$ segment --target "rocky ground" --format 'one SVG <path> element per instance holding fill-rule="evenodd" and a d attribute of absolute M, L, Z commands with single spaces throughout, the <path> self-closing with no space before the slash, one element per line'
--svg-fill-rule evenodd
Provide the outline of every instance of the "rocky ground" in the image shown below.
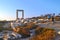
<path fill-rule="evenodd" d="M 57 23 L 57 20 L 54 24 L 51 22 L 39 24 L 41 28 L 42 27 L 45 28 L 43 27 L 48 28 L 56 29 L 55 30 L 57 35 L 56 36 L 54 40 L 60 40 L 60 34 L 59 36 L 58 31 L 60 31 L 60 22 L 58 21 Z M 31 37 L 22 39 L 20 40 L 29 40 L 30 38 Z"/>
<path fill-rule="evenodd" d="M 37 24 L 41 27 L 46 28 L 50 28 L 55 30 L 56 32 L 56 36 L 54 40 L 60 40 L 60 34 L 59 36 L 58 31 L 60 31 L 60 22 L 58 21 L 57 20 L 54 24 L 51 22 L 43 23 Z M 23 38 L 15 39 L 16 40 L 32 40 L 30 39 L 34 36 L 32 36 L 27 38 Z"/>

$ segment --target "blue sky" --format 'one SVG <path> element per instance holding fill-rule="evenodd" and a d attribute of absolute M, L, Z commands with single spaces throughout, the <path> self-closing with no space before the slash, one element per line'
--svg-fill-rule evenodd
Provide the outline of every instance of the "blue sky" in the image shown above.
<path fill-rule="evenodd" d="M 25 14 L 25 18 L 37 16 L 44 15 L 49 13 L 53 14 L 51 13 L 55 13 L 57 16 L 59 12 L 60 14 L 60 0 L 0 0 L 0 20 L 10 20 L 11 18 L 11 20 L 16 18 L 16 10 L 19 9 L 23 9 Z M 22 14 L 18 15 L 21 16 L 21 15 Z"/>

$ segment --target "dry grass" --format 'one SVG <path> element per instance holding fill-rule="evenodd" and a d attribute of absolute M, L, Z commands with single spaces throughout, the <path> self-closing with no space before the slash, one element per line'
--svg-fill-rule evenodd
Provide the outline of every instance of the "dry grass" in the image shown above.
<path fill-rule="evenodd" d="M 56 34 L 55 34 L 55 31 L 53 29 L 49 29 L 47 28 L 45 29 L 45 28 L 43 30 L 41 28 L 42 32 L 39 33 L 39 31 L 37 31 L 38 32 L 35 36 L 33 36 L 33 38 L 30 39 L 30 40 L 54 40 Z M 39 33 L 39 34 L 38 33 Z"/>

